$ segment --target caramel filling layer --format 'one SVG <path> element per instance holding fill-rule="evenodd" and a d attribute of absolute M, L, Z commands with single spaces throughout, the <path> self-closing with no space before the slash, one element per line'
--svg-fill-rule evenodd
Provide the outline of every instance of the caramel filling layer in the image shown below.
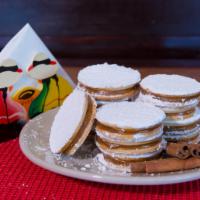
<path fill-rule="evenodd" d="M 162 101 L 173 102 L 179 102 L 181 103 L 186 102 L 192 100 L 194 100 L 200 97 L 200 94 L 196 94 L 191 96 L 172 96 L 157 94 L 153 93 L 142 88 L 141 89 L 141 93 L 145 95 L 145 94 L 149 95 L 154 96 L 154 98 Z"/>
<path fill-rule="evenodd" d="M 171 120 L 181 120 L 189 118 L 193 116 L 195 112 L 195 108 L 188 110 L 184 112 L 176 113 L 166 113 L 168 119 Z"/>
<path fill-rule="evenodd" d="M 130 88 L 119 90 L 100 89 L 96 89 L 88 87 L 80 83 L 79 82 L 79 87 L 84 89 L 84 91 L 88 92 L 90 94 L 95 96 L 95 98 L 102 97 L 98 100 L 104 100 L 102 99 L 104 97 L 105 101 L 106 99 L 106 97 L 112 96 L 112 97 L 116 96 L 117 98 L 119 95 L 119 99 L 122 95 L 122 97 L 127 97 L 125 96 L 129 97 L 136 96 L 139 94 L 139 86 L 138 84 Z"/>
<path fill-rule="evenodd" d="M 78 144 L 80 140 L 80 139 L 83 135 L 83 134 L 89 123 L 92 120 L 93 116 L 93 103 L 91 98 L 89 96 L 88 99 L 88 106 L 83 123 L 77 133 L 74 133 L 74 138 L 72 138 L 72 139 L 64 148 L 64 152 L 66 152 L 66 153 L 72 150 L 74 146 Z"/>
<path fill-rule="evenodd" d="M 124 136 L 125 135 L 130 135 L 130 136 L 134 134 L 137 134 L 139 132 L 145 134 L 151 134 L 151 133 L 153 134 L 155 130 L 161 127 L 163 125 L 159 124 L 158 124 L 147 129 L 140 130 L 138 129 L 123 129 L 116 127 L 109 127 L 100 123 L 101 122 L 97 122 L 96 127 L 97 130 L 101 132 L 105 132 L 103 131 L 110 132 L 112 134 L 119 134 Z"/>

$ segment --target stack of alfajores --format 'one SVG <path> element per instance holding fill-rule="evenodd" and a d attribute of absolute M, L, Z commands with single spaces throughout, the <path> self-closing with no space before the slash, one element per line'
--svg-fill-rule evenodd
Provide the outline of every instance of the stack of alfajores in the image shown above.
<path fill-rule="evenodd" d="M 80 71 L 78 75 L 78 83 L 77 88 L 85 92 L 93 97 L 96 101 L 98 105 L 102 105 L 107 103 L 114 102 L 129 101 L 133 100 L 138 96 L 139 92 L 139 83 L 141 79 L 140 72 L 131 68 L 126 67 L 114 64 L 103 63 L 105 64 L 92 65 L 85 68 Z"/>
<path fill-rule="evenodd" d="M 97 121 L 95 129 L 96 131 L 96 144 L 97 146 L 103 154 L 99 154 L 98 160 L 103 164 L 108 166 L 110 168 L 118 168 L 122 167 L 123 169 L 127 171 L 131 170 L 131 162 L 142 161 L 152 159 L 159 156 L 165 147 L 166 142 L 162 139 L 163 129 L 163 125 L 162 123 L 165 118 L 165 113 L 160 109 L 152 105 L 143 103 L 129 102 L 116 102 L 104 105 L 98 109 L 96 116 Z"/>
<path fill-rule="evenodd" d="M 189 142 L 195 140 L 199 136 L 200 128 L 199 122 L 200 118 L 200 111 L 198 106 L 200 97 L 200 83 L 194 79 L 188 77 L 177 75 L 155 74 L 157 75 L 150 75 L 146 77 L 141 81 L 140 85 L 141 91 L 138 100 L 143 102 L 150 103 L 160 108 L 165 112 L 167 117 L 164 122 L 164 138 L 168 141 L 178 142 L 181 141 L 185 141 Z"/>

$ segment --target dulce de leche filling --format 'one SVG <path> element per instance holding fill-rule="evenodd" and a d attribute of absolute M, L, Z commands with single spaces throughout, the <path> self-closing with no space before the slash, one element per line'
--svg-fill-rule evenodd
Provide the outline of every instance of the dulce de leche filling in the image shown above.
<path fill-rule="evenodd" d="M 100 123 L 101 122 L 97 122 L 96 127 L 97 129 L 101 131 L 101 130 L 104 131 L 104 130 L 109 132 L 119 134 L 123 134 L 123 135 L 125 134 L 130 135 L 135 134 L 139 132 L 148 133 L 152 131 L 161 126 L 161 124 L 158 124 L 149 128 L 141 130 L 139 129 L 124 129 L 116 127 L 109 127 Z"/>
<path fill-rule="evenodd" d="M 116 128 L 110 127 L 104 125 L 99 122 L 97 122 L 96 125 L 95 130 L 96 128 L 97 133 L 99 133 L 102 135 L 106 138 L 109 138 L 115 140 L 122 141 L 120 142 L 127 141 L 131 141 L 134 139 L 132 138 L 137 138 L 138 135 L 143 138 L 148 137 L 148 138 L 159 134 L 160 136 L 160 131 L 161 133 L 163 127 L 162 124 L 159 124 L 150 128 L 141 130 L 134 129 L 128 130 Z M 150 141 L 144 142 L 146 141 L 137 141 L 140 143 L 146 143 Z"/>
<path fill-rule="evenodd" d="M 90 94 L 96 98 L 94 99 L 101 100 L 112 100 L 109 98 L 113 98 L 111 99 L 116 100 L 124 98 L 129 98 L 137 96 L 139 93 L 139 86 L 138 84 L 130 88 L 120 90 L 104 89 L 91 88 L 84 85 L 80 83 L 78 83 L 78 86 Z"/>
<path fill-rule="evenodd" d="M 88 134 L 89 133 L 85 133 L 85 131 L 88 125 L 91 121 L 93 119 L 94 113 L 94 108 L 92 100 L 89 96 L 88 99 L 88 105 L 87 110 L 85 116 L 85 117 L 81 126 L 77 133 L 74 133 L 74 136 L 70 141 L 64 148 L 64 152 L 68 153 L 69 152 L 77 145 L 77 147 L 79 146 L 79 142 L 81 142 L 81 140 L 84 135 L 84 134 Z"/>
<path fill-rule="evenodd" d="M 200 96 L 200 94 L 196 94 L 191 96 L 172 96 L 157 94 L 151 92 L 142 88 L 140 88 L 142 94 L 150 95 L 154 97 L 156 99 L 157 99 L 161 101 L 174 102 L 178 102 L 182 103 L 192 100 L 198 99 Z"/>

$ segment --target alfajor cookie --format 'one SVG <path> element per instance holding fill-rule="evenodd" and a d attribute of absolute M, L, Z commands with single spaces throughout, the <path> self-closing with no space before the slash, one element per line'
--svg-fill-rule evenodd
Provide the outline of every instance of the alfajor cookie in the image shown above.
<path fill-rule="evenodd" d="M 95 129 L 96 131 L 96 144 L 99 149 L 103 153 L 105 160 L 115 163 L 124 163 L 124 164 L 142 160 L 146 160 L 151 159 L 158 156 L 162 152 L 165 147 L 165 142 L 162 138 L 163 130 L 163 121 L 165 118 L 165 113 L 160 109 L 148 104 L 136 102 L 115 102 L 104 105 L 98 109 L 96 116 L 97 121 Z"/>
<path fill-rule="evenodd" d="M 164 133 L 165 131 L 164 137 L 169 141 L 188 141 L 199 135 L 199 120 L 200 118 L 199 109 L 197 106 L 199 102 L 200 92 L 200 83 L 194 79 L 188 77 L 177 75 L 156 74 L 148 76 L 142 80 L 140 84 L 141 90 L 138 100 L 139 101 L 150 103 L 162 109 L 166 114 L 166 119 L 164 122 Z"/>
<path fill-rule="evenodd" d="M 56 115 L 51 128 L 50 136 L 49 140 L 50 148 L 53 153 L 65 153 L 68 155 L 73 155 L 83 143 L 86 139 L 90 132 L 93 124 L 96 112 L 96 103 L 94 99 L 82 91 L 78 90 L 74 90 L 66 99 Z"/>
<path fill-rule="evenodd" d="M 162 109 L 167 113 L 180 113 L 194 108 L 198 105 L 199 101 L 200 91 L 200 83 L 194 79 L 187 77 L 178 75 L 156 74 L 154 75 L 150 75 L 146 77 L 142 80 L 140 84 L 141 90 L 139 97 L 141 101 L 150 103 Z"/>
<path fill-rule="evenodd" d="M 78 75 L 78 88 L 90 94 L 91 95 L 97 100 L 98 104 L 103 104 L 108 102 L 117 101 L 127 100 L 135 98 L 139 93 L 139 86 L 138 84 L 141 79 L 140 77 L 140 73 L 136 70 L 122 66 L 116 65 L 117 64 L 113 64 L 103 63 L 105 64 L 92 65 L 85 68 L 80 71 Z"/>

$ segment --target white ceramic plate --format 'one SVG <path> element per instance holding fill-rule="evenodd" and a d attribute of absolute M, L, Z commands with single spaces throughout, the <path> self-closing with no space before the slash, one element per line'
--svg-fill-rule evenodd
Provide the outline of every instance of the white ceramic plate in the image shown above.
<path fill-rule="evenodd" d="M 119 184 L 136 185 L 152 185 L 177 183 L 195 180 L 200 178 L 200 169 L 189 170 L 181 172 L 166 173 L 160 174 L 135 174 L 123 173 L 119 171 L 114 171 L 109 169 L 102 165 L 97 162 L 96 156 L 99 152 L 95 145 L 94 146 L 92 135 L 81 148 L 73 157 L 69 157 L 62 155 L 53 155 L 50 151 L 48 142 L 50 129 L 52 122 L 57 111 L 55 108 L 54 110 L 44 113 L 29 121 L 22 130 L 20 136 L 20 146 L 22 151 L 26 156 L 30 160 L 37 165 L 53 172 L 67 176 L 85 180 L 107 183 Z"/>

